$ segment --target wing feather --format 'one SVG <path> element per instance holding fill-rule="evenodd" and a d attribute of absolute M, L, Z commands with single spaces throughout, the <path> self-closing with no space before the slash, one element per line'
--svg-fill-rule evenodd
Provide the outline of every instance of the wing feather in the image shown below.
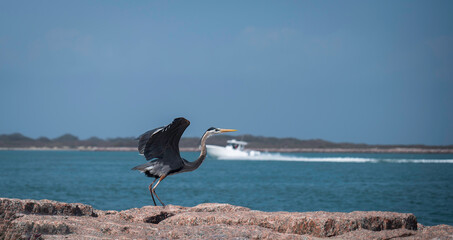
<path fill-rule="evenodd" d="M 145 158 L 149 160 L 157 158 L 161 159 L 167 162 L 174 158 L 178 159 L 182 162 L 180 155 L 179 148 L 179 142 L 182 135 L 185 130 L 190 124 L 190 122 L 184 118 L 175 118 L 173 122 L 168 125 L 164 127 L 157 128 L 146 132 L 139 137 L 139 145 L 138 147 L 139 153 L 144 154 Z"/>
<path fill-rule="evenodd" d="M 165 127 L 159 127 L 161 128 L 156 128 L 152 130 L 150 130 L 144 133 L 137 138 L 139 141 L 138 146 L 138 150 L 140 154 L 144 154 L 145 148 L 148 141 L 152 136 L 154 134 L 162 130 Z"/>

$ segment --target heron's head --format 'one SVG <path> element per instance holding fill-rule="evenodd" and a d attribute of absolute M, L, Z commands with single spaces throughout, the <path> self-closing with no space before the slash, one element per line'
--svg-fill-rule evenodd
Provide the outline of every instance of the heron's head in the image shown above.
<path fill-rule="evenodd" d="M 208 134 L 208 136 L 213 136 L 211 135 L 227 132 L 233 132 L 238 130 L 232 129 L 224 129 L 212 127 L 210 128 L 206 131 L 206 134 Z"/>
<path fill-rule="evenodd" d="M 223 129 L 219 128 L 211 127 L 205 133 L 200 140 L 199 145 L 202 143 L 205 144 L 206 139 L 213 135 L 226 132 L 233 132 L 238 130 L 232 129 Z"/>

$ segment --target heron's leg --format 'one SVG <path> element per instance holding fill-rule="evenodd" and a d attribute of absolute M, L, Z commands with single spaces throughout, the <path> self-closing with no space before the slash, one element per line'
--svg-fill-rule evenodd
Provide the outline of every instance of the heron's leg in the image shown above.
<path fill-rule="evenodd" d="M 157 179 L 156 177 L 155 179 L 149 186 L 149 190 L 152 197 L 153 203 L 154 201 L 154 205 L 157 206 L 157 205 L 154 198 L 153 193 L 152 186 Z"/>
<path fill-rule="evenodd" d="M 155 191 L 155 190 L 159 184 L 167 175 L 164 175 L 160 177 L 158 182 L 156 184 L 152 189 L 152 191 L 156 197 L 157 197 L 159 201 L 162 205 L 163 206 L 165 207 L 165 205 L 160 199 Z"/>

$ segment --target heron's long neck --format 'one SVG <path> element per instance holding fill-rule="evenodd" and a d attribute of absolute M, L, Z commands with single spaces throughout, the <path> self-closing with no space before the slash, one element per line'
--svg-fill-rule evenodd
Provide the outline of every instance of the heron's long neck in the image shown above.
<path fill-rule="evenodd" d="M 188 162 L 184 168 L 184 171 L 192 171 L 198 168 L 202 163 L 205 159 L 207 154 L 206 145 L 206 141 L 209 136 L 210 135 L 206 132 L 203 136 L 201 140 L 201 145 L 200 143 L 201 148 L 200 157 L 199 155 L 198 159 L 192 162 Z"/>

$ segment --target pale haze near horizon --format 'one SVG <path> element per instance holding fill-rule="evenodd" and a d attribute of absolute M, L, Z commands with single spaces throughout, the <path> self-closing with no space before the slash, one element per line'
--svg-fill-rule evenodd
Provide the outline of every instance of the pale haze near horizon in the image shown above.
<path fill-rule="evenodd" d="M 208 127 L 237 128 L 241 134 L 375 144 L 413 144 L 446 145 L 453 143 L 453 1 L 227 1 L 223 2 L 201 1 L 135 1 L 131 2 L 91 1 L 0 1 L 0 134 L 20 133 L 32 137 L 46 136 L 53 138 L 69 132 L 83 139 L 93 136 L 104 138 L 136 136 L 149 129 L 168 124 L 173 118 L 183 116 L 192 122 L 184 136 L 199 137 Z"/>

